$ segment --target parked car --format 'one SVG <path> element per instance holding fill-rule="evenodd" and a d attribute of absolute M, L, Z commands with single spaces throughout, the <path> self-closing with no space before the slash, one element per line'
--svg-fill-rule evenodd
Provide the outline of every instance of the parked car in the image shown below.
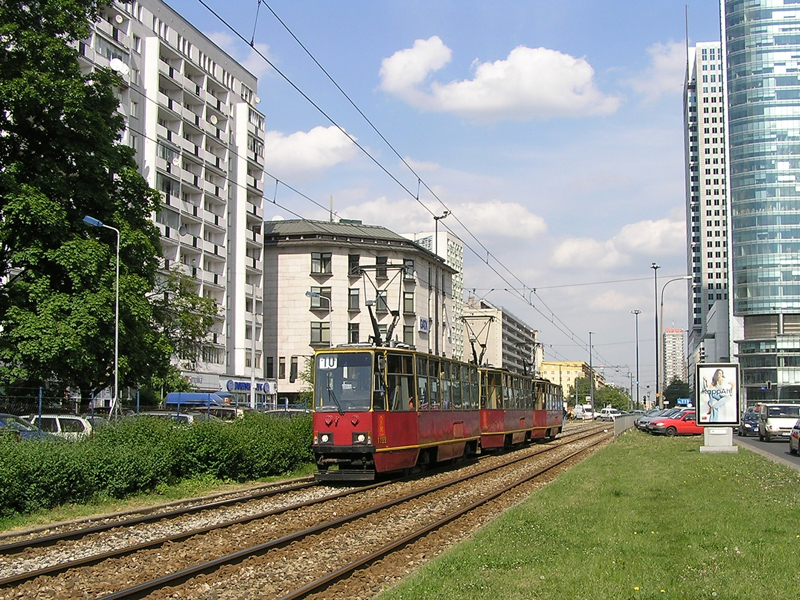
<path fill-rule="evenodd" d="M 794 424 L 800 415 L 800 404 L 787 404 L 768 403 L 759 405 L 759 421 L 758 430 L 759 440 L 768 442 L 777 437 L 789 438 L 792 429 Z"/>
<path fill-rule="evenodd" d="M 789 442 L 789 450 L 790 454 L 797 455 L 800 450 L 800 418 L 795 423 L 790 433 Z"/>
<path fill-rule="evenodd" d="M 609 421 L 614 421 L 618 416 L 622 416 L 627 413 L 623 413 L 615 408 L 607 407 L 600 410 L 600 411 L 595 417 L 596 420 Z"/>
<path fill-rule="evenodd" d="M 677 435 L 699 435 L 703 433 L 704 428 L 696 424 L 696 410 L 685 410 L 668 417 L 658 417 L 652 420 L 648 427 L 649 431 L 654 434 L 662 434 L 671 437 Z"/>
<path fill-rule="evenodd" d="M 755 436 L 758 435 L 758 426 L 759 416 L 757 412 L 745 412 L 743 415 L 738 428 L 738 435 L 745 437 L 751 435 Z"/>
<path fill-rule="evenodd" d="M 39 421 L 39 415 L 31 415 L 30 422 L 34 427 L 57 437 L 71 441 L 75 441 L 92 434 L 94 428 L 88 419 L 75 415 L 43 414 L 41 417 L 41 427 Z"/>
<path fill-rule="evenodd" d="M 645 430 L 652 433 L 651 426 L 654 421 L 658 418 L 671 418 L 681 413 L 686 409 L 672 408 L 666 409 L 661 409 L 658 414 L 648 420 L 645 426 Z"/>
<path fill-rule="evenodd" d="M 180 425 L 190 425 L 204 421 L 209 421 L 222 422 L 219 418 L 204 412 L 182 412 L 178 414 L 176 411 L 146 411 L 132 415 L 135 417 L 144 417 L 166 419 L 170 420 L 174 423 Z"/>
<path fill-rule="evenodd" d="M 652 409 L 647 411 L 643 414 L 639 416 L 634 420 L 634 424 L 636 428 L 640 430 L 645 431 L 649 422 L 655 417 L 665 414 L 669 410 L 661 409 Z"/>
<path fill-rule="evenodd" d="M 15 437 L 20 440 L 39 439 L 55 439 L 54 437 L 44 432 L 40 432 L 36 427 L 27 420 L 21 417 L 9 414 L 0 414 L 0 435 L 10 435 Z"/>

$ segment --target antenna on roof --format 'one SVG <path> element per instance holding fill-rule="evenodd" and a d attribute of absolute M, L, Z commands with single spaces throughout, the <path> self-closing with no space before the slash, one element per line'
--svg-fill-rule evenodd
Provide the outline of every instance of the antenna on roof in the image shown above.
<path fill-rule="evenodd" d="M 329 217 L 329 221 L 332 222 L 333 222 L 333 197 L 331 194 L 330 199 Z"/>

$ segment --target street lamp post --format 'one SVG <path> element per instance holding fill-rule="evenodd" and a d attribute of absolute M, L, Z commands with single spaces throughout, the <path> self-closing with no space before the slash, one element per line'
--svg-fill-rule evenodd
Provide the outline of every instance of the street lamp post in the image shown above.
<path fill-rule="evenodd" d="M 638 405 L 640 401 L 640 391 L 639 387 L 640 383 L 639 376 L 639 337 L 638 318 L 642 311 L 638 309 L 631 311 L 635 316 L 635 365 L 636 375 L 635 373 L 636 381 L 636 400 L 634 406 L 638 408 Z"/>
<path fill-rule="evenodd" d="M 446 217 L 451 213 L 446 209 L 441 216 L 434 215 L 435 226 L 434 243 L 434 253 L 437 258 L 437 262 L 435 266 L 435 277 L 434 296 L 435 300 L 434 315 L 434 335 L 435 333 L 434 351 L 435 355 L 439 356 L 439 296 L 438 292 L 439 286 L 438 249 L 438 222 Z"/>
<path fill-rule="evenodd" d="M 590 400 L 593 413 L 595 412 L 595 401 L 594 392 L 595 388 L 594 383 L 594 378 L 593 363 L 592 354 L 593 356 L 592 347 L 592 336 L 594 332 L 589 331 L 589 356 L 590 378 Z"/>
<path fill-rule="evenodd" d="M 90 226 L 109 229 L 116 233 L 116 256 L 115 279 L 115 326 L 114 349 L 114 387 L 109 414 L 113 415 L 119 400 L 119 296 L 120 278 L 119 274 L 120 262 L 120 232 L 117 228 L 107 225 L 95 218 L 87 215 L 83 217 L 83 222 Z"/>
<path fill-rule="evenodd" d="M 663 342 L 661 339 L 663 336 L 663 323 L 664 291 L 668 284 L 675 281 L 686 280 L 692 279 L 692 275 L 683 276 L 671 279 L 664 283 L 661 289 L 660 302 L 660 319 L 661 327 L 659 330 L 658 353 L 660 354 L 663 350 Z M 663 408 L 663 385 L 664 381 L 661 381 L 661 386 L 659 389 L 658 385 L 659 379 L 657 379 L 657 387 L 656 392 L 659 399 L 659 408 Z"/>
<path fill-rule="evenodd" d="M 653 262 L 650 267 L 654 270 L 654 309 L 655 331 L 656 340 L 655 341 L 655 382 L 656 404 L 660 401 L 658 394 L 659 384 L 659 333 L 658 310 L 658 294 L 657 271 L 660 267 L 657 263 Z M 659 403 L 659 407 L 662 408 L 662 407 Z"/>
<path fill-rule="evenodd" d="M 332 320 L 331 316 L 332 310 L 331 301 L 329 297 L 324 296 L 317 292 L 307 291 L 305 293 L 306 297 L 314 298 L 318 298 L 327 301 L 328 305 L 328 313 L 329 335 L 329 347 L 332 347 Z"/>

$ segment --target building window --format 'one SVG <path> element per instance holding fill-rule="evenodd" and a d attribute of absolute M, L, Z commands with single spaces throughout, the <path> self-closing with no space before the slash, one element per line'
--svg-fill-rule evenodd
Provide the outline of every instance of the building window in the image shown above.
<path fill-rule="evenodd" d="M 388 277 L 386 267 L 389 259 L 385 256 L 377 256 L 376 259 L 376 278 L 384 278 L 384 279 Z"/>
<path fill-rule="evenodd" d="M 378 290 L 376 293 L 376 302 L 375 304 L 377 312 L 388 312 L 388 303 L 387 290 Z"/>
<path fill-rule="evenodd" d="M 298 357 L 294 356 L 291 357 L 290 374 L 289 380 L 292 384 L 297 379 L 298 375 Z"/>
<path fill-rule="evenodd" d="M 404 325 L 403 328 L 403 343 L 409 345 L 409 346 L 414 345 L 414 326 Z"/>
<path fill-rule="evenodd" d="M 285 379 L 286 377 L 286 364 L 285 357 L 280 357 L 279 360 L 278 378 L 281 379 Z"/>
<path fill-rule="evenodd" d="M 361 274 L 360 263 L 360 255 L 348 255 L 348 272 L 349 276 L 358 276 Z"/>
<path fill-rule="evenodd" d="M 331 308 L 331 287 L 316 287 L 312 286 L 311 289 L 312 294 L 318 294 L 318 296 L 310 296 L 310 309 L 318 309 L 322 308 L 327 310 Z"/>
<path fill-rule="evenodd" d="M 311 344 L 330 344 L 330 324 L 327 320 L 323 322 L 311 322 Z"/>
<path fill-rule="evenodd" d="M 312 274 L 331 274 L 331 253 L 311 253 L 311 270 Z"/>
<path fill-rule="evenodd" d="M 404 259 L 404 280 L 414 280 L 414 259 Z"/>
<path fill-rule="evenodd" d="M 355 344 L 359 343 L 359 323 L 348 323 L 348 343 Z"/>
<path fill-rule="evenodd" d="M 360 310 L 359 292 L 359 288 L 350 288 L 348 298 L 348 310 Z"/>
<path fill-rule="evenodd" d="M 270 356 L 266 358 L 266 371 L 265 378 L 274 378 L 274 357 Z"/>
<path fill-rule="evenodd" d="M 403 292 L 403 310 L 404 314 L 414 314 L 414 292 Z"/>

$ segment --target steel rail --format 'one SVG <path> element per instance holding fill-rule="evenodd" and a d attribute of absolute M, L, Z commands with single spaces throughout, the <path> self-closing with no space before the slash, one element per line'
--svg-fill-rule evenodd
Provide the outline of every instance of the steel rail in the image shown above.
<path fill-rule="evenodd" d="M 212 572 L 223 566 L 237 564 L 252 556 L 258 556 L 271 550 L 283 547 L 309 536 L 314 535 L 386 509 L 496 470 L 500 468 L 543 455 L 562 447 L 562 445 L 547 448 L 540 452 L 515 458 L 504 463 L 433 486 L 327 522 L 248 548 L 160 577 L 102 597 L 97 600 L 130 600 L 143 597 L 164 587 L 179 585 L 198 575 Z M 548 470 L 585 450 L 580 450 L 551 466 L 544 469 Z M 602 434 L 602 431 L 595 431 L 574 441 L 576 441 Z M 522 482 L 515 482 L 511 487 L 515 487 Z M 477 503 L 483 503 L 484 499 Z"/>
<path fill-rule="evenodd" d="M 148 549 L 160 546 L 170 542 L 179 542 L 194 536 L 229 527 L 244 524 L 302 508 L 386 485 L 391 482 L 380 482 L 371 485 L 287 506 L 282 508 L 266 511 L 232 520 L 159 538 L 107 552 L 78 559 L 0 579 L 0 588 L 16 585 L 29 581 L 41 576 L 54 575 L 76 568 L 96 564 L 111 558 L 117 558 Z"/>
<path fill-rule="evenodd" d="M 31 538 L 0 546 L 0 555 L 16 553 L 24 549 L 29 548 L 53 545 L 60 541 L 79 539 L 93 533 L 103 532 L 118 527 L 129 527 L 134 525 L 162 520 L 219 508 L 279 494 L 289 491 L 294 491 L 320 485 L 319 483 L 311 481 L 275 489 L 271 489 L 248 495 L 225 499 L 203 504 L 186 507 L 169 511 L 152 513 L 138 517 L 105 523 L 86 528 L 66 531 L 45 536 Z"/>
<path fill-rule="evenodd" d="M 332 584 L 348 576 L 361 567 L 368 566 L 372 563 L 416 541 L 431 532 L 451 522 L 475 509 L 536 478 L 591 448 L 584 448 L 574 452 L 552 464 L 537 470 L 533 473 L 488 495 L 476 501 L 471 504 L 445 516 L 435 522 L 408 534 L 360 558 L 355 560 L 324 576 L 278 598 L 277 600 L 296 600 L 318 592 Z"/>

